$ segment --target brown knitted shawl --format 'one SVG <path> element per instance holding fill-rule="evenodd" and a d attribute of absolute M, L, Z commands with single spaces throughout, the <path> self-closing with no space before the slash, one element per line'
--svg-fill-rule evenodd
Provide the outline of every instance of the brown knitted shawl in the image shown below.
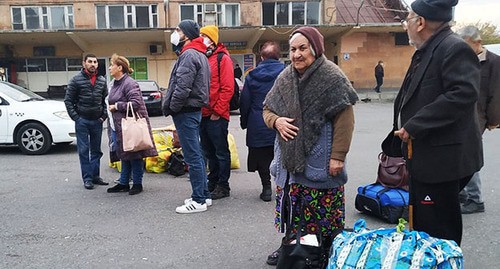
<path fill-rule="evenodd" d="M 326 122 L 332 121 L 336 114 L 350 105 L 354 105 L 358 97 L 349 80 L 337 65 L 321 56 L 312 63 L 301 77 L 292 65 L 288 66 L 278 77 L 273 87 L 266 97 L 264 104 L 273 112 L 281 117 L 288 117 L 296 120 L 292 123 L 299 128 L 298 135 L 292 140 L 286 142 L 278 135 L 278 139 L 284 162 L 284 168 L 291 173 L 303 172 L 306 164 L 306 157 L 319 138 L 320 131 Z"/>

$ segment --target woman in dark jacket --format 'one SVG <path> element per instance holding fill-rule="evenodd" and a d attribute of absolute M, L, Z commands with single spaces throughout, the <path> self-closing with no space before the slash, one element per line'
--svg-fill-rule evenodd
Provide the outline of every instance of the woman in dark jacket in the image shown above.
<path fill-rule="evenodd" d="M 240 111 L 241 115 L 240 122 L 242 129 L 247 129 L 246 138 L 246 143 L 248 150 L 247 166 L 249 172 L 253 172 L 258 171 L 263 188 L 259 198 L 265 201 L 271 201 L 272 192 L 271 187 L 271 177 L 269 169 L 270 164 L 273 158 L 273 148 L 276 132 L 265 125 L 262 115 L 263 111 L 263 102 L 267 94 L 272 87 L 277 77 L 284 68 L 284 64 L 279 61 L 280 53 L 279 43 L 268 41 L 261 47 L 261 56 L 262 62 L 246 76 L 244 86 L 240 100 Z"/>
<path fill-rule="evenodd" d="M 143 158 L 157 155 L 156 148 L 133 152 L 127 152 L 123 151 L 122 129 L 121 123 L 122 119 L 126 117 L 127 109 L 127 103 L 130 101 L 135 112 L 147 120 L 151 139 L 153 139 L 148 114 L 146 108 L 138 83 L 129 76 L 133 71 L 129 66 L 129 62 L 125 57 L 114 54 L 111 59 L 111 65 L 109 68 L 110 74 L 115 78 L 110 91 L 108 99 L 109 103 L 109 111 L 111 111 L 116 134 L 115 137 L 116 141 L 115 145 L 116 155 L 121 161 L 122 165 L 122 169 L 120 177 L 120 183 L 108 189 L 107 193 L 123 192 L 128 191 L 131 196 L 139 193 L 143 191 L 142 181 L 144 170 L 144 163 Z M 129 180 L 131 176 L 133 180 L 133 185 L 130 189 Z"/>

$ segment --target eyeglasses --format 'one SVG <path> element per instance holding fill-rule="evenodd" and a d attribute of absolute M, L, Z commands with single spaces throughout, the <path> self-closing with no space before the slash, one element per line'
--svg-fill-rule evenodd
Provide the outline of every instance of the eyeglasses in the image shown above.
<path fill-rule="evenodd" d="M 408 29 L 408 25 L 409 21 L 410 21 L 414 19 L 422 17 L 420 16 L 417 15 L 417 16 L 410 17 L 403 20 L 401 20 L 401 23 L 404 29 L 406 30 Z"/>

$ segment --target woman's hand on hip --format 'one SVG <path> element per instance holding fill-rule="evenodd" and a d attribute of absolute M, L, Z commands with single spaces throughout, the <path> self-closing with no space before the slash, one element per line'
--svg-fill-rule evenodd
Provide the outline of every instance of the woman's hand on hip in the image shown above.
<path fill-rule="evenodd" d="M 342 161 L 337 160 L 333 159 L 330 159 L 329 166 L 329 171 L 330 175 L 334 176 L 339 175 L 342 171 L 344 166 L 344 162 Z"/>
<path fill-rule="evenodd" d="M 109 109 L 110 112 L 113 112 L 117 111 L 116 105 L 109 105 L 108 109 Z"/>
<path fill-rule="evenodd" d="M 293 140 L 297 135 L 299 128 L 292 124 L 295 120 L 291 118 L 284 117 L 280 117 L 275 121 L 274 126 L 278 131 L 280 135 L 284 141 Z"/>

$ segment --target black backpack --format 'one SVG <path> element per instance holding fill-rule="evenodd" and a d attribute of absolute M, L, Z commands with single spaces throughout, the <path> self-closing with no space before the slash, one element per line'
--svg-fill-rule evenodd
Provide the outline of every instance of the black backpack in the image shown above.
<path fill-rule="evenodd" d="M 182 153 L 178 151 L 174 151 L 170 150 L 171 151 L 171 155 L 166 165 L 166 171 L 170 174 L 176 176 L 181 176 L 185 174 L 186 172 L 186 166 L 187 166 L 184 160 Z"/>
<path fill-rule="evenodd" d="M 240 93 L 239 86 L 236 80 L 236 78 L 234 78 L 234 92 L 232 97 L 230 101 L 230 110 L 236 110 L 240 108 Z M 222 58 L 224 54 L 224 52 L 219 52 L 217 56 L 217 66 L 218 70 L 219 86 L 220 84 L 220 63 Z"/>

